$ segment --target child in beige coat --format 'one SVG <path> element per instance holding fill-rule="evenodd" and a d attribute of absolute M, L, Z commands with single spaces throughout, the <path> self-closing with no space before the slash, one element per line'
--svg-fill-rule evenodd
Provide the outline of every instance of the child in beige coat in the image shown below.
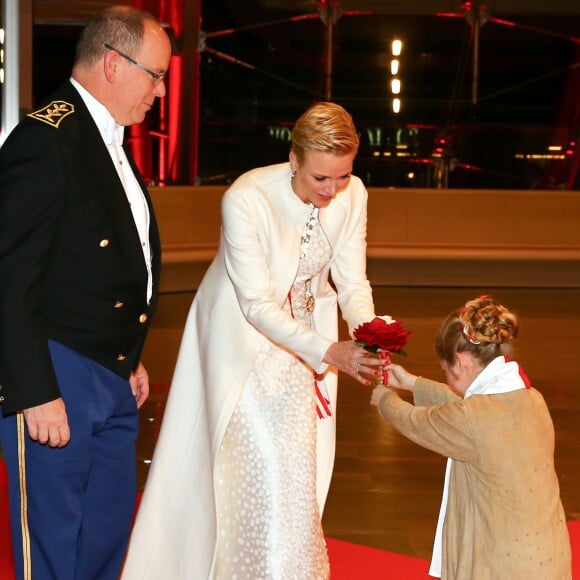
<path fill-rule="evenodd" d="M 513 339 L 517 336 L 518 322 L 514 314 L 488 296 L 482 296 L 449 315 L 443 323 L 436 340 L 436 352 L 447 378 L 448 386 L 413 375 L 399 365 L 388 365 L 388 386 L 378 385 L 373 392 L 371 403 L 377 406 L 382 417 L 407 437 L 422 446 L 448 457 L 442 504 L 435 539 L 430 575 L 447 580 L 475 580 L 543 578 L 553 580 L 571 579 L 571 557 L 570 542 L 554 464 L 554 428 L 547 406 L 541 394 L 533 388 L 518 363 L 510 359 Z M 402 400 L 391 387 L 413 391 L 414 405 Z"/>

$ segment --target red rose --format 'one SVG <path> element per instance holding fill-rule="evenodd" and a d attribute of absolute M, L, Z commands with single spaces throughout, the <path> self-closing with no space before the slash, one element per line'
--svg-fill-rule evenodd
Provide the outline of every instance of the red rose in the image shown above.
<path fill-rule="evenodd" d="M 376 317 L 371 321 L 363 324 L 359 326 L 354 330 L 353 335 L 357 342 L 366 349 L 371 351 L 376 352 L 379 348 L 392 353 L 400 353 L 408 341 L 409 332 L 405 330 L 399 321 L 395 321 L 388 323 L 383 317 Z"/>

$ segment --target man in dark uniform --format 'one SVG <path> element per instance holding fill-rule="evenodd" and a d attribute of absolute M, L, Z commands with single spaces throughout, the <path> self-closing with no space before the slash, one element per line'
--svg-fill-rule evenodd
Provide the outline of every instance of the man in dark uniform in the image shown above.
<path fill-rule="evenodd" d="M 128 541 L 136 493 L 135 441 L 138 428 L 138 410 L 149 394 L 148 377 L 140 359 L 149 323 L 156 303 L 161 251 L 157 227 L 149 196 L 129 153 L 122 147 L 123 127 L 142 121 L 156 98 L 165 95 L 164 79 L 172 53 L 169 38 L 153 16 L 133 8 L 117 6 L 109 9 L 88 24 L 81 35 L 71 78 L 54 94 L 46 106 L 28 115 L 11 133 L 0 151 L 0 436 L 9 475 L 11 520 L 17 579 L 100 580 L 117 579 Z"/>

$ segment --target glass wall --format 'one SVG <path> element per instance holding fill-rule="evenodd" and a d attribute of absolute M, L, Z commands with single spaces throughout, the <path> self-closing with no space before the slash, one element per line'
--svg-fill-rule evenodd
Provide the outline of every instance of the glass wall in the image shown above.
<path fill-rule="evenodd" d="M 580 42 L 573 36 L 578 31 L 580 4 L 571 0 L 569 13 L 499 15 L 477 13 L 479 26 L 474 26 L 475 15 L 465 10 L 446 14 L 415 15 L 340 10 L 326 14 L 320 7 L 326 3 L 299 3 L 258 0 L 208 0 L 202 3 L 201 84 L 199 106 L 199 140 L 197 154 L 200 183 L 227 183 L 248 168 L 287 160 L 292 122 L 314 101 L 328 99 L 342 104 L 352 113 L 362 138 L 355 170 L 370 187 L 442 187 L 532 189 L 578 189 L 578 133 L 580 93 Z M 38 104 L 69 75 L 76 41 L 83 21 L 72 17 L 35 22 L 33 37 L 33 101 Z M 157 114 L 154 110 L 146 122 L 154 134 Z M 400 49 L 394 55 L 393 40 L 400 41 Z M 152 149 L 154 156 L 161 145 L 158 139 Z"/>

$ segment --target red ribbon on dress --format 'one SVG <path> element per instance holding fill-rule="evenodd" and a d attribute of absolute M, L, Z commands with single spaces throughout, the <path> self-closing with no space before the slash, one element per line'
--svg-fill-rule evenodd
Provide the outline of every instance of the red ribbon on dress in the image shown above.
<path fill-rule="evenodd" d="M 332 417 L 332 414 L 330 406 L 330 401 L 325 397 L 320 389 L 317 379 L 314 382 L 316 397 L 316 408 L 317 414 L 319 419 L 323 419 L 327 418 Z"/>

